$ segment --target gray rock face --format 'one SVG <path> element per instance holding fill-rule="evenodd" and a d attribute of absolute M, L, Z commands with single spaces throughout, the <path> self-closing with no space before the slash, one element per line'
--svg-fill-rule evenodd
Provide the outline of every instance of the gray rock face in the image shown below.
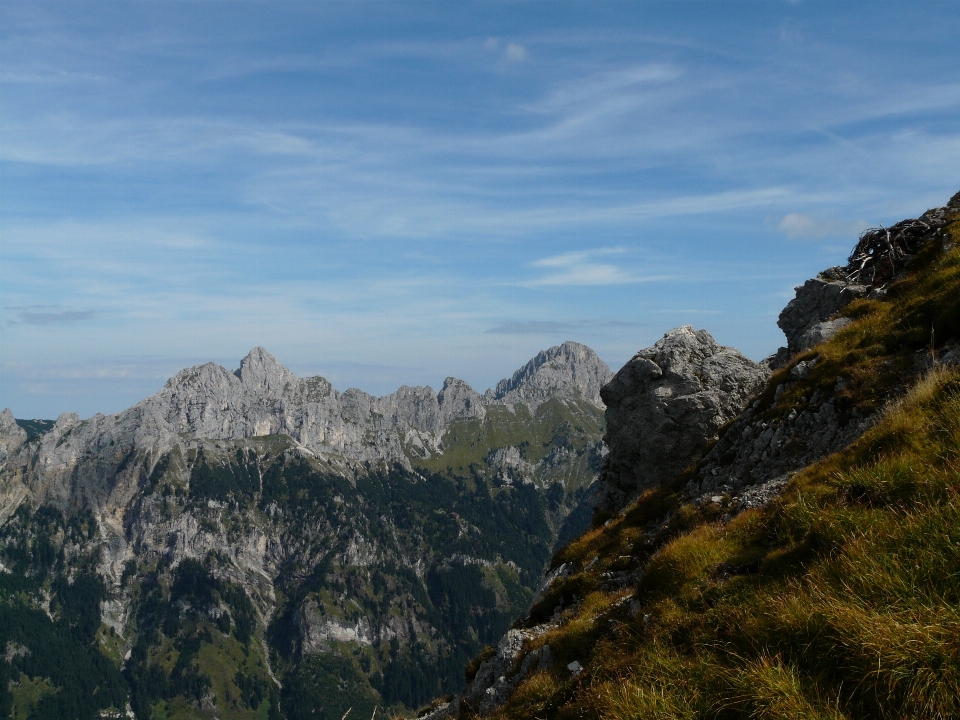
<path fill-rule="evenodd" d="M 439 422 L 441 426 L 456 419 L 469 418 L 473 417 L 482 419 L 485 415 L 485 402 L 483 397 L 463 381 L 449 376 L 444 382 L 443 387 L 437 397 L 439 408 Z"/>
<path fill-rule="evenodd" d="M 439 394 L 428 387 L 403 387 L 387 396 L 377 398 L 354 388 L 339 394 L 323 377 L 298 378 L 262 347 L 254 348 L 233 372 L 213 363 L 187 368 L 169 380 L 159 392 L 120 414 L 81 420 L 76 414 L 65 413 L 19 463 L 32 466 L 29 477 L 7 472 L 1 490 L 8 515 L 28 490 L 16 485 L 26 483 L 38 502 L 51 501 L 66 506 L 71 500 L 96 507 L 124 505 L 136 490 L 136 479 L 113 473 L 104 478 L 104 468 L 124 466 L 123 457 L 130 453 L 160 455 L 183 435 L 221 441 L 285 433 L 310 452 L 356 461 L 397 462 L 409 467 L 409 451 L 426 458 L 442 452 L 442 439 L 447 427 L 456 420 L 485 417 L 487 406 L 524 402 L 534 408 L 551 397 L 584 399 L 599 405 L 598 389 L 609 377 L 609 369 L 588 347 L 570 342 L 540 353 L 523 368 L 483 397 L 462 380 L 447 378 Z M 0 469 L 22 450 L 27 436 L 7 410 L 0 418 Z"/>
<path fill-rule="evenodd" d="M 341 618 L 324 614 L 314 599 L 310 598 L 302 606 L 296 618 L 296 624 L 301 636 L 303 653 L 320 653 L 329 652 L 337 642 L 361 645 L 371 645 L 373 641 L 373 633 L 368 620 L 362 616 L 352 622 L 348 622 Z"/>
<path fill-rule="evenodd" d="M 830 321 L 834 316 L 854 300 L 866 296 L 869 290 L 867 286 L 847 283 L 843 268 L 830 268 L 796 289 L 796 295 L 779 314 L 778 325 L 787 337 L 787 349 L 791 355 L 804 351 L 830 338 L 849 320 L 841 319 Z"/>
<path fill-rule="evenodd" d="M 550 626 L 542 625 L 528 630 L 511 629 L 500 639 L 494 656 L 481 664 L 476 676 L 463 693 L 463 702 L 483 713 L 488 713 L 506 701 L 518 683 L 531 669 L 532 661 L 539 660 L 544 665 L 541 651 L 531 658 L 532 653 L 527 655 L 531 660 L 525 668 L 521 668 L 518 672 L 514 670 L 515 661 L 521 656 L 526 643 L 537 638 L 548 630 Z"/>
<path fill-rule="evenodd" d="M 796 381 L 791 380 L 778 388 L 769 405 L 752 407 L 743 412 L 704 458 L 688 485 L 689 494 L 702 502 L 715 493 L 721 493 L 731 496 L 735 505 L 741 508 L 756 506 L 756 495 L 774 496 L 794 472 L 848 445 L 869 427 L 875 418 L 855 413 L 844 415 L 838 412 L 834 398 L 818 392 L 813 395 L 802 409 L 795 409 L 780 419 L 764 420 L 761 416 L 777 404 L 785 388 Z M 809 375 L 812 361 L 794 367 L 806 366 L 798 373 L 791 373 L 790 377 L 800 380 Z"/>
<path fill-rule="evenodd" d="M 753 395 L 761 389 L 770 372 L 767 368 L 746 358 L 734 349 L 718 345 L 708 333 L 685 326 L 671 331 L 653 346 L 637 353 L 600 392 L 607 407 L 605 440 L 610 450 L 605 459 L 595 493 L 595 505 L 600 512 L 614 512 L 634 498 L 644 489 L 658 484 L 677 474 L 695 460 L 719 427 L 739 414 Z"/>
<path fill-rule="evenodd" d="M 574 399 L 579 397 L 599 406 L 601 405 L 600 390 L 609 380 L 612 374 L 608 366 L 587 346 L 570 341 L 541 352 L 510 378 L 500 381 L 494 390 L 488 390 L 485 396 L 487 401 L 503 404 L 526 403 L 533 409 L 547 400 L 555 397 Z"/>
<path fill-rule="evenodd" d="M 17 424 L 13 415 L 9 409 L 4 409 L 0 415 L 0 467 L 4 464 L 8 455 L 19 449 L 27 441 L 27 433 Z"/>

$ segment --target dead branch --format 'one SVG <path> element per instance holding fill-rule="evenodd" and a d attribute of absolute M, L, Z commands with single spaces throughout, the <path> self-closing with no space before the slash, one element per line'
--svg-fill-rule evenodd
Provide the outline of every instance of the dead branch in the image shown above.
<path fill-rule="evenodd" d="M 868 284 L 874 286 L 886 284 L 898 274 L 926 241 L 933 227 L 922 220 L 904 220 L 889 228 L 884 227 L 867 229 L 860 235 L 858 243 L 848 259 L 848 264 L 845 269 L 850 283 Z"/>

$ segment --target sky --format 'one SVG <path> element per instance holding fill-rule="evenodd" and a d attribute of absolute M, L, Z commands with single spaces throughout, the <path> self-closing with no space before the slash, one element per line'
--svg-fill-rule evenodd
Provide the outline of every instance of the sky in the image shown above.
<path fill-rule="evenodd" d="M 614 370 L 673 327 L 690 324 L 759 361 L 785 342 L 775 320 L 797 284 L 846 258 L 862 229 L 916 216 L 960 191 L 960 14 L 956 2 L 354 2 L 5 2 L 0 3 L 0 404 L 22 419 L 118 412 L 157 390 L 181 368 L 211 360 L 233 369 L 253 346 L 264 346 L 299 376 L 323 374 L 341 391 L 353 386 L 381 396 L 404 384 L 440 387 L 446 376 L 461 377 L 482 392 L 542 350 L 570 339 L 590 345 Z"/>

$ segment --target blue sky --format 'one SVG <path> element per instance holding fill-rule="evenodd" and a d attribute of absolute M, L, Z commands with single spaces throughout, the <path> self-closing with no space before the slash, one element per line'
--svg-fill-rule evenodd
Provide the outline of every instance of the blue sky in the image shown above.
<path fill-rule="evenodd" d="M 783 343 L 775 318 L 798 284 L 826 266 L 842 263 L 862 228 L 918 215 L 960 189 L 960 8 L 955 2 L 638 2 L 20 3 L 7 0 L 0 9 L 0 403 L 25 418 L 118 411 L 155 391 L 180 367 L 212 360 L 233 368 L 252 346 L 263 345 L 300 375 L 323 374 L 342 390 L 352 386 L 382 395 L 405 383 L 439 386 L 448 374 L 463 378 L 482 391 L 541 350 L 570 338 L 591 345 L 614 369 L 674 326 L 691 323 L 758 360 Z"/>

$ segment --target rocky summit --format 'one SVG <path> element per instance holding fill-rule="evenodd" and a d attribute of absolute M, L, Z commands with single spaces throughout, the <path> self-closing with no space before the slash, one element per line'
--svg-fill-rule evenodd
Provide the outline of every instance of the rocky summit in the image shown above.
<path fill-rule="evenodd" d="M 29 703 L 38 717 L 133 715 L 137 717 L 340 717 L 349 708 L 369 714 L 377 707 L 404 711 L 462 686 L 464 664 L 486 643 L 493 642 L 530 603 L 553 548 L 581 531 L 591 516 L 587 491 L 602 463 L 603 416 L 597 391 L 610 377 L 609 368 L 585 345 L 567 343 L 543 352 L 483 396 L 463 381 L 448 377 L 440 390 L 408 386 L 382 398 L 351 389 L 341 393 L 322 377 L 298 378 L 263 348 L 254 348 L 233 372 L 213 363 L 182 370 L 157 393 L 120 414 L 83 419 L 65 412 L 55 422 L 17 421 L 7 409 L 0 416 L 0 594 L 0 632 L 9 651 L 3 667 L 16 707 Z M 90 697 L 87 686 L 104 688 Z"/>

